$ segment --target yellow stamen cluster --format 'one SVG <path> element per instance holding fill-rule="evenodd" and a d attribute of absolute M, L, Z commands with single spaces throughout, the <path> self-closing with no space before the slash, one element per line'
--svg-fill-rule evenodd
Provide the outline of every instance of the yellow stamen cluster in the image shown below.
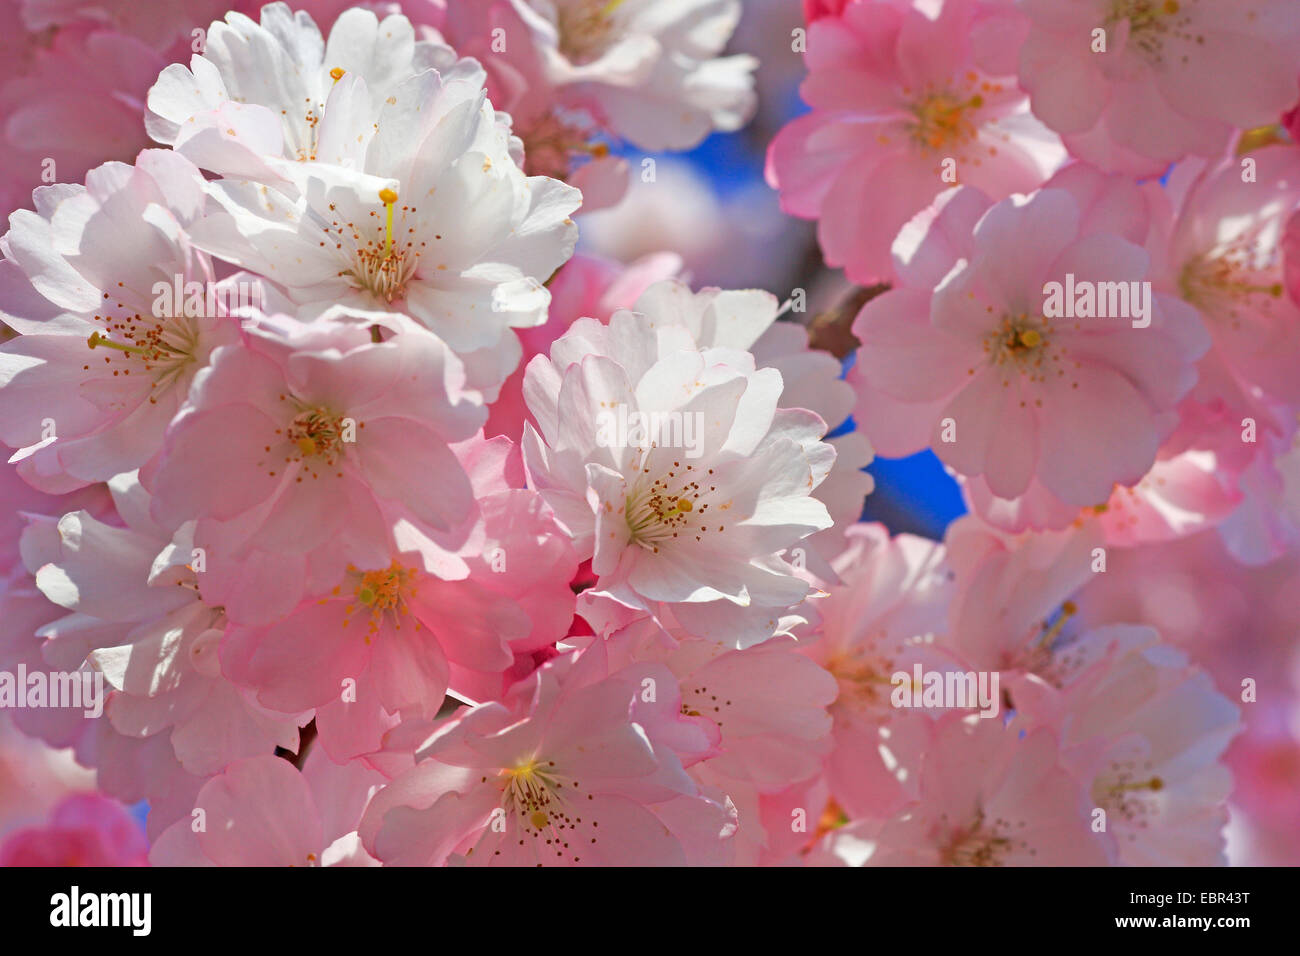
<path fill-rule="evenodd" d="M 1127 21 L 1129 28 L 1129 43 L 1154 64 L 1162 64 L 1165 59 L 1165 45 L 1171 41 L 1179 41 L 1183 46 L 1204 43 L 1204 36 L 1191 32 L 1192 20 L 1184 8 L 1187 3 L 1194 5 L 1200 0 L 1111 0 L 1110 10 L 1104 20 L 1104 26 L 1112 33 L 1120 22 Z"/>
<path fill-rule="evenodd" d="M 670 469 L 654 479 L 649 478 L 656 449 L 653 445 L 647 454 L 634 485 L 625 502 L 624 513 L 631 541 L 657 554 L 661 546 L 683 534 L 691 535 L 699 542 L 710 529 L 704 520 L 710 505 L 706 499 L 717 487 L 703 484 L 713 472 L 698 473 L 693 465 L 674 460 Z M 717 531 L 723 532 L 725 525 L 715 525 Z"/>
<path fill-rule="evenodd" d="M 1040 315 L 1032 316 L 1028 313 L 1004 314 L 984 337 L 983 350 L 990 364 L 1001 372 L 1003 386 L 1008 388 L 1017 377 L 1031 383 L 1042 383 L 1048 381 L 1050 376 L 1062 377 L 1066 374 L 1063 361 L 1066 357 L 1062 348 L 1052 346 L 1054 337 L 1050 319 Z M 969 375 L 975 375 L 975 368 L 970 368 Z M 1022 407 L 1029 402 L 1027 398 L 1021 401 Z M 1034 399 L 1036 405 L 1041 405 L 1041 399 Z"/>
<path fill-rule="evenodd" d="M 405 297 L 407 283 L 415 277 L 428 242 L 411 238 L 403 240 L 398 237 L 399 225 L 405 225 L 406 217 L 417 212 L 414 205 L 399 205 L 398 193 L 390 188 L 384 188 L 377 195 L 384 207 L 382 231 L 361 226 L 349 220 L 331 219 L 325 225 L 325 233 L 334 241 L 335 247 L 346 260 L 346 266 L 337 274 L 389 304 Z M 404 229 L 408 237 L 414 237 L 415 228 L 413 224 Z M 330 213 L 337 213 L 336 205 L 330 205 Z M 379 212 L 371 210 L 370 217 L 378 217 Z M 434 240 L 442 240 L 442 235 L 436 235 Z"/>
<path fill-rule="evenodd" d="M 87 348 L 92 351 L 103 349 L 103 362 L 112 369 L 113 376 L 130 377 L 132 373 L 143 374 L 150 381 L 150 403 L 157 404 L 157 394 L 174 384 L 192 370 L 200 348 L 200 323 L 204 318 L 181 315 L 158 316 L 131 311 L 120 301 L 113 310 L 106 301 L 103 311 L 93 316 L 114 338 L 98 331 L 93 332 L 87 339 Z M 91 365 L 85 364 L 82 369 L 89 372 Z"/>
<path fill-rule="evenodd" d="M 397 632 L 403 629 L 403 619 L 410 616 L 409 601 L 417 591 L 419 573 L 417 569 L 405 566 L 394 559 L 388 568 L 360 572 L 350 566 L 348 570 L 349 578 L 355 581 L 353 589 L 354 600 L 347 608 L 344 615 L 344 627 L 349 625 L 354 614 L 361 613 L 369 618 L 366 644 L 370 642 L 387 620 Z M 337 587 L 336 594 L 342 589 Z"/>
<path fill-rule="evenodd" d="M 1238 331 L 1253 318 L 1267 319 L 1285 292 L 1283 284 L 1276 278 L 1279 267 L 1279 255 L 1276 248 L 1266 250 L 1256 246 L 1250 235 L 1242 235 L 1212 253 L 1189 261 L 1184 267 L 1180 276 L 1180 290 L 1183 297 L 1210 318 Z"/>
<path fill-rule="evenodd" d="M 972 825 L 954 830 L 948 843 L 940 849 L 940 863 L 949 866 L 973 866 L 984 867 L 1005 865 L 1008 856 L 1018 851 L 1027 852 L 1029 856 L 1035 856 L 1037 851 L 1021 838 L 1015 836 L 1012 822 L 1001 818 L 991 821 L 986 820 L 984 812 L 979 810 Z M 1025 828 L 1025 821 L 1020 821 L 1017 828 Z M 947 821 L 947 816 L 943 815 L 940 820 Z"/>
<path fill-rule="evenodd" d="M 599 843 L 599 822 L 593 810 L 582 798 L 593 800 L 595 795 L 583 792 L 579 782 L 560 772 L 553 761 L 533 757 L 501 770 L 493 784 L 502 791 L 501 807 L 494 815 L 505 814 L 507 827 L 501 831 L 491 824 L 486 828 L 484 845 L 496 845 L 492 855 L 501 856 L 504 848 L 528 847 L 530 840 L 539 865 L 552 854 L 560 858 L 568 857 L 574 863 L 581 862 L 583 851 Z M 489 777 L 482 776 L 480 783 L 489 784 Z M 503 832 L 504 836 L 490 837 L 493 832 Z M 480 846 L 468 850 L 472 855 Z"/>
<path fill-rule="evenodd" d="M 913 112 L 915 119 L 911 127 L 912 138 L 920 145 L 934 150 L 971 141 L 976 136 L 976 126 L 969 114 L 983 106 L 984 101 L 982 95 L 976 94 L 963 101 L 947 93 L 937 93 L 925 97 L 914 105 Z"/>
<path fill-rule="evenodd" d="M 307 409 L 296 415 L 285 432 L 286 439 L 293 444 L 301 458 L 320 458 L 331 466 L 341 453 L 344 433 L 343 416 L 324 408 L 316 407 Z"/>

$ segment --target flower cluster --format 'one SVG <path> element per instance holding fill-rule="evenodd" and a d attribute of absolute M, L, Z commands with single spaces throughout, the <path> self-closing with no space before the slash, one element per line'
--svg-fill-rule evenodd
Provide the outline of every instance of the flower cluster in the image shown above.
<path fill-rule="evenodd" d="M 0 808 L 0 865 L 1193 865 L 1297 861 L 1300 578 L 1300 25 L 1292 0 L 770 0 L 738 0 L 409 0 L 403 3 L 92 2 L 20 0 L 0 14 L 10 74 L 0 86 L 0 131 L 11 151 L 0 181 L 0 444 L 0 774 L 33 773 L 42 799 Z M 748 127 L 766 153 L 768 198 L 817 233 L 767 231 L 760 201 L 712 198 L 717 275 L 757 275 L 750 283 L 701 280 L 695 183 L 669 158 Z M 899 503 L 910 489 L 882 459 L 937 455 L 967 512 L 926 536 Z M 797 54 L 805 110 L 792 119 L 763 104 L 782 53 Z M 766 260 L 782 256 L 812 271 L 792 286 Z"/>

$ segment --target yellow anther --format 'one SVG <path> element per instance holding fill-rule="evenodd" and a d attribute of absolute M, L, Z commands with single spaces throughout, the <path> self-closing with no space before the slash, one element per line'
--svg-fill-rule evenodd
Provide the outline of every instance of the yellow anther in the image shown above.
<path fill-rule="evenodd" d="M 1042 336 L 1036 329 L 1025 329 L 1018 332 L 1017 339 L 1019 344 L 1027 348 L 1037 348 L 1042 342 Z"/>
<path fill-rule="evenodd" d="M 345 71 L 339 67 L 335 67 L 330 70 L 330 75 L 336 84 L 345 75 Z"/>

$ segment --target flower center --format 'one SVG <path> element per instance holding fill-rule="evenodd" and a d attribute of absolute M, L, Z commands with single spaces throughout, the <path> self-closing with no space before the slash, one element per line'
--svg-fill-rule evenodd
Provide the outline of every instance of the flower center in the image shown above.
<path fill-rule="evenodd" d="M 725 722 L 723 718 L 730 710 L 732 702 L 723 695 L 713 694 L 708 685 L 697 685 L 693 683 L 683 683 L 681 687 L 681 703 L 679 711 L 682 715 L 690 717 L 708 717 L 721 731 Z"/>
<path fill-rule="evenodd" d="M 398 194 L 386 187 L 377 194 L 384 207 L 383 225 L 359 226 L 351 221 L 331 217 L 324 229 L 344 258 L 345 266 L 337 274 L 349 280 L 354 287 L 367 291 L 387 305 L 405 298 L 407 285 L 416 275 L 421 255 L 427 243 L 414 238 L 415 226 L 405 227 L 406 239 L 400 237 L 408 215 L 415 213 L 417 207 L 405 205 L 398 207 Z M 377 219 L 382 215 L 372 208 L 368 216 Z M 337 213 L 337 207 L 331 203 L 330 212 Z"/>
<path fill-rule="evenodd" d="M 139 313 L 116 315 L 107 310 L 93 318 L 105 326 L 105 333 L 95 331 L 87 338 L 87 347 L 93 351 L 102 350 L 103 361 L 112 368 L 113 376 L 129 377 L 133 372 L 149 377 L 152 391 L 149 402 L 156 404 L 158 395 L 186 378 L 187 373 L 193 370 L 199 353 L 201 336 L 198 317 L 181 314 L 156 317 Z M 82 370 L 91 370 L 87 363 Z"/>
<path fill-rule="evenodd" d="M 626 0 L 571 0 L 571 2 L 561 5 L 557 17 L 557 30 L 559 37 L 559 49 L 572 63 L 582 65 L 596 60 L 609 46 L 614 24 L 613 16 Z"/>
<path fill-rule="evenodd" d="M 893 713 L 890 696 L 894 686 L 892 676 L 896 669 L 892 661 L 883 654 L 876 652 L 873 643 L 858 653 L 847 651 L 837 654 L 827 661 L 825 667 L 839 683 L 839 694 L 833 707 L 845 706 L 857 714 L 876 715 L 887 720 Z"/>
<path fill-rule="evenodd" d="M 1051 348 L 1053 338 L 1049 319 L 1041 316 L 1031 317 L 1027 312 L 1015 315 L 1004 314 L 995 328 L 985 335 L 983 348 L 991 364 L 1004 372 L 1004 385 L 1010 384 L 1012 370 L 1032 382 L 1044 382 L 1054 369 L 1059 376 L 1065 373 L 1055 366 L 1060 364 L 1060 350 Z"/>
<path fill-rule="evenodd" d="M 416 592 L 420 572 L 393 560 L 388 568 L 361 572 L 349 565 L 347 577 L 354 582 L 353 589 L 354 600 L 344 612 L 344 627 L 348 626 L 354 614 L 359 612 L 369 617 L 367 644 L 387 621 L 399 632 L 402 628 L 402 619 L 410 615 L 408 602 Z M 334 590 L 336 594 L 341 591 L 341 587 Z"/>
<path fill-rule="evenodd" d="M 1011 826 L 1009 821 L 997 820 L 990 825 L 985 818 L 984 812 L 979 810 L 973 826 L 955 832 L 951 840 L 940 852 L 941 864 L 951 866 L 1004 866 L 1006 856 L 1017 848 L 1029 850 L 1031 856 L 1036 852 L 1022 840 L 1006 835 Z"/>
<path fill-rule="evenodd" d="M 347 425 L 343 416 L 321 407 L 305 409 L 295 417 L 284 435 L 294 445 L 301 459 L 318 458 L 332 466 L 342 451 L 341 446 L 347 432 Z"/>
<path fill-rule="evenodd" d="M 507 810 L 515 813 L 522 824 L 539 831 L 549 827 L 552 805 L 559 802 L 558 790 L 560 784 L 548 770 L 554 766 L 553 761 L 543 766 L 538 760 L 530 760 L 517 767 L 503 770 L 501 775 L 505 778 L 504 799 Z"/>
<path fill-rule="evenodd" d="M 598 159 L 608 155 L 609 147 L 606 143 L 593 141 L 588 130 L 577 124 L 567 122 L 551 111 L 538 118 L 527 130 L 521 130 L 520 135 L 525 145 L 527 173 L 566 181 L 577 165 L 585 159 Z"/>
<path fill-rule="evenodd" d="M 1142 31 L 1158 31 L 1168 28 L 1169 18 L 1178 14 L 1182 8 L 1179 0 L 1112 0 L 1110 11 L 1106 19 L 1107 24 L 1128 19 L 1132 35 Z"/>
<path fill-rule="evenodd" d="M 1104 21 L 1107 27 L 1112 29 L 1120 22 L 1127 20 L 1129 24 L 1129 41 L 1153 63 L 1161 63 L 1164 41 L 1174 37 L 1192 40 L 1196 38 L 1182 30 L 1189 22 L 1187 15 L 1179 16 L 1186 0 L 1112 0 L 1109 14 Z"/>
<path fill-rule="evenodd" d="M 909 134 L 919 146 L 932 150 L 938 150 L 948 146 L 967 144 L 976 137 L 977 125 L 969 114 L 983 106 L 984 98 L 978 93 L 964 99 L 949 92 L 931 93 L 912 106 L 913 119 L 908 123 Z"/>
<path fill-rule="evenodd" d="M 1283 284 L 1275 280 L 1275 254 L 1268 261 L 1259 261 L 1257 246 L 1241 237 L 1218 255 L 1208 255 L 1188 262 L 1181 273 L 1179 283 L 1183 298 L 1210 316 L 1225 318 L 1232 329 L 1240 329 L 1243 317 L 1250 315 L 1268 316 L 1275 300 L 1281 300 L 1285 291 Z"/>
<path fill-rule="evenodd" d="M 675 461 L 666 473 L 650 482 L 647 477 L 650 467 L 647 463 L 656 450 L 653 444 L 643 459 L 643 464 L 632 491 L 626 496 L 625 517 L 632 541 L 654 553 L 659 553 L 660 547 L 685 534 L 700 542 L 710 529 L 705 522 L 710 503 L 702 500 L 717 489 L 714 485 L 703 486 L 697 478 L 707 481 L 714 469 L 701 473 L 692 465 Z M 724 531 L 724 525 L 715 525 L 717 532 Z"/>
<path fill-rule="evenodd" d="M 1148 826 L 1148 821 L 1158 810 L 1152 796 L 1159 793 L 1166 787 L 1163 779 L 1157 775 L 1143 776 L 1138 773 L 1134 761 L 1117 761 L 1112 762 L 1110 769 L 1097 777 L 1092 785 L 1092 794 L 1095 805 L 1106 809 L 1108 813 L 1118 816 L 1128 823 L 1143 827 Z"/>

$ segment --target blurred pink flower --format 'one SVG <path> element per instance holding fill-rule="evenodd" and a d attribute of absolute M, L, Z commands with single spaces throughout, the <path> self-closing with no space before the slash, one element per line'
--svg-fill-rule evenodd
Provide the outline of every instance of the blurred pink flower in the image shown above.
<path fill-rule="evenodd" d="M 47 824 L 13 832 L 0 846 L 0 866 L 43 867 L 115 867 L 147 865 L 149 848 L 142 829 L 117 802 L 95 794 L 80 794 L 67 797 L 54 809 Z"/>

